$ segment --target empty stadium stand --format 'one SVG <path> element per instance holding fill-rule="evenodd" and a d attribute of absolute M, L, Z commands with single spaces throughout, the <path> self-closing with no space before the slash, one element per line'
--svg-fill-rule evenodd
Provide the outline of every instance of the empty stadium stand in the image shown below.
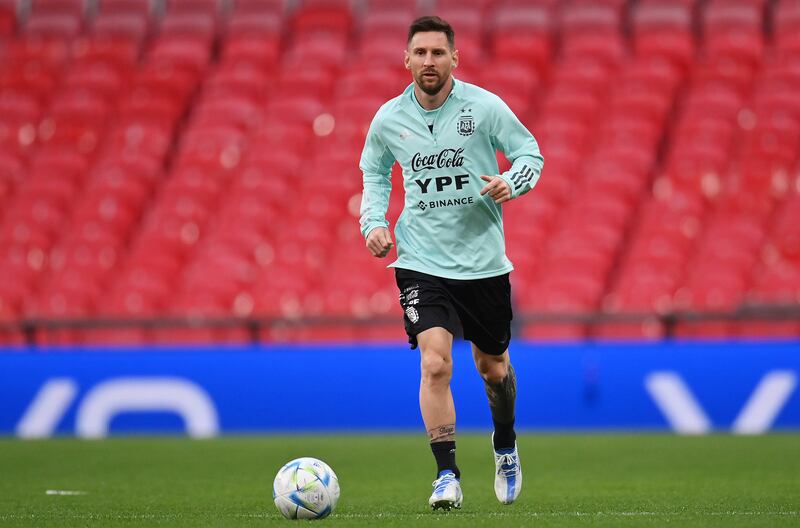
<path fill-rule="evenodd" d="M 0 343 L 123 343 L 268 340 L 404 339 L 392 273 L 365 251 L 357 222 L 361 183 L 358 163 L 365 133 L 377 108 L 411 82 L 402 64 L 406 27 L 417 14 L 439 13 L 453 23 L 462 57 L 457 77 L 499 93 L 536 136 L 547 161 L 535 192 L 506 206 L 506 232 L 521 336 L 535 338 L 660 339 L 667 335 L 694 337 L 800 336 L 800 317 L 746 317 L 758 307 L 798 307 L 800 293 L 800 4 L 792 0 L 439 0 L 438 4 L 411 0 L 298 0 L 98 0 L 0 1 Z M 402 208 L 401 176 L 396 169 L 389 217 L 394 220 Z M 676 312 L 700 315 L 674 321 Z M 277 322 L 262 326 L 251 322 L 266 318 Z M 220 324 L 191 324 L 207 317 Z"/>

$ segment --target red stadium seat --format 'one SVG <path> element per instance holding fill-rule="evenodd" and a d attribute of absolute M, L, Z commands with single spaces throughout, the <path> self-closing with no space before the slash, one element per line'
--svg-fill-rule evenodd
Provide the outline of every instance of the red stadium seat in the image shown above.
<path fill-rule="evenodd" d="M 591 2 L 579 3 L 574 4 L 561 12 L 561 30 L 566 40 L 574 36 L 585 33 L 619 34 L 621 24 L 622 2 L 607 3 Z"/>
<path fill-rule="evenodd" d="M 82 222 L 93 221 L 102 222 L 106 228 L 115 233 L 121 239 L 135 224 L 138 219 L 138 204 L 134 206 L 113 194 L 95 190 L 93 193 L 85 195 L 75 209 L 73 215 L 73 221 L 77 226 Z"/>
<path fill-rule="evenodd" d="M 270 13 L 283 13 L 286 9 L 286 0 L 236 0 L 233 4 L 232 11 L 239 13 L 259 14 Z"/>
<path fill-rule="evenodd" d="M 703 15 L 703 28 L 706 35 L 733 30 L 757 30 L 761 28 L 763 21 L 763 6 L 758 2 L 730 2 L 723 0 L 711 0 L 704 10 Z"/>
<path fill-rule="evenodd" d="M 774 248 L 779 253 L 781 257 L 787 261 L 796 263 L 800 262 L 800 196 L 794 195 L 785 201 L 775 218 L 769 238 L 769 248 Z"/>
<path fill-rule="evenodd" d="M 517 305 L 519 310 L 538 313 L 570 315 L 578 317 L 585 315 L 592 310 L 594 292 L 598 289 L 595 281 L 588 279 L 574 278 L 561 278 L 561 283 L 551 280 L 537 286 L 530 291 L 526 297 L 517 297 Z M 580 339 L 587 336 L 587 327 L 578 319 L 574 321 L 549 322 L 545 320 L 540 321 L 534 320 L 523 327 L 522 338 L 545 340 L 574 339 Z"/>
<path fill-rule="evenodd" d="M 545 148 L 551 152 L 559 149 L 559 147 L 582 153 L 588 144 L 591 127 L 587 124 L 583 123 L 581 119 L 569 118 L 561 119 L 552 113 L 543 118 L 536 126 L 537 132 L 537 139 L 541 148 Z"/>
<path fill-rule="evenodd" d="M 35 124 L 41 116 L 42 111 L 42 107 L 35 97 L 26 93 L 12 89 L 7 89 L 0 92 L 0 112 L 4 121 L 22 123 L 28 123 Z"/>
<path fill-rule="evenodd" d="M 773 10 L 772 24 L 774 31 L 774 37 L 777 50 L 786 52 L 790 56 L 800 48 L 800 38 L 798 38 L 800 27 L 800 6 L 793 2 L 787 1 L 781 1 L 776 4 Z"/>
<path fill-rule="evenodd" d="M 208 128 L 232 126 L 245 133 L 255 129 L 260 126 L 264 118 L 260 105 L 245 97 L 233 95 L 229 93 L 213 96 L 209 95 L 197 106 L 195 115 L 192 122 L 192 127 L 203 128 Z"/>
<path fill-rule="evenodd" d="M 626 278 L 624 283 L 621 282 L 605 301 L 608 310 L 612 313 L 627 313 L 640 314 L 665 313 L 673 310 L 672 297 L 674 292 L 676 281 L 668 277 L 657 276 L 651 272 L 644 273 L 639 270 L 635 272 L 628 272 L 630 278 Z"/>
<path fill-rule="evenodd" d="M 32 95 L 40 106 L 48 101 L 56 82 L 57 73 L 63 59 L 59 53 L 54 56 L 48 56 L 24 58 L 17 58 L 13 56 L 15 51 L 20 51 L 12 46 L 6 58 L 7 62 L 4 68 L 0 69 L 0 88 L 5 92 L 23 93 Z"/>
<path fill-rule="evenodd" d="M 85 0 L 33 0 L 30 7 L 32 12 L 39 13 L 46 13 L 69 14 L 79 17 L 83 16 L 87 6 Z"/>
<path fill-rule="evenodd" d="M 74 61 L 70 70 L 63 79 L 63 89 L 68 92 L 72 91 L 76 92 L 85 91 L 101 96 L 105 101 L 110 103 L 115 102 L 126 81 L 126 72 L 117 65 L 113 65 L 101 60 L 86 59 L 81 61 Z"/>
<path fill-rule="evenodd" d="M 364 95 L 359 87 L 363 88 L 364 82 L 372 87 L 371 93 L 376 97 L 382 97 L 386 101 L 402 92 L 411 82 L 407 72 L 402 65 L 402 50 L 395 45 L 391 48 L 393 56 L 391 64 L 380 68 L 368 67 L 360 67 L 348 68 L 337 77 L 336 84 L 336 96 L 343 98 L 357 98 Z"/>
<path fill-rule="evenodd" d="M 55 40 L 37 36 L 21 38 L 16 39 L 10 43 L 6 51 L 6 55 L 11 64 L 22 64 L 26 63 L 37 62 L 44 66 L 58 68 L 68 59 L 70 51 L 69 43 L 56 39 Z M 29 68 L 25 70 L 32 70 L 37 73 L 41 73 L 47 69 L 43 68 Z"/>
<path fill-rule="evenodd" d="M 15 33 L 18 24 L 17 7 L 17 2 L 14 0 L 3 0 L 0 4 L 0 39 L 9 38 Z"/>
<path fill-rule="evenodd" d="M 467 38 L 474 36 L 480 39 L 484 30 L 484 14 L 479 7 L 462 5 L 456 8 L 444 5 L 437 8 L 437 15 L 446 20 L 453 28 L 457 29 L 458 41 L 462 38 Z M 408 29 L 408 22 L 415 17 L 407 15 L 400 20 L 406 20 L 406 33 Z"/>
<path fill-rule="evenodd" d="M 654 57 L 663 58 L 686 70 L 692 62 L 695 51 L 693 37 L 689 34 L 684 34 L 669 32 L 656 32 L 654 33 L 646 33 L 636 38 L 635 45 L 635 52 L 638 57 Z"/>
<path fill-rule="evenodd" d="M 634 7 L 631 15 L 634 34 L 634 38 L 654 31 L 665 30 L 684 32 L 689 32 L 692 28 L 692 4 L 686 3 L 657 0 L 640 2 Z"/>
<path fill-rule="evenodd" d="M 364 6 L 367 13 L 383 11 L 392 11 L 396 9 L 402 9 L 406 11 L 414 12 L 417 8 L 417 0 L 366 0 Z"/>
<path fill-rule="evenodd" d="M 705 45 L 706 53 L 712 57 L 729 57 L 746 62 L 748 64 L 755 67 L 761 62 L 764 46 L 764 38 L 759 28 L 748 33 L 737 31 L 731 31 L 707 36 Z"/>
<path fill-rule="evenodd" d="M 329 2 L 318 2 L 316 6 L 311 2 L 307 1 L 298 9 L 294 13 L 291 20 L 292 32 L 300 39 L 315 33 L 330 33 L 341 36 L 346 36 L 352 33 L 353 25 L 353 19 L 348 2 L 340 0 Z"/>
<path fill-rule="evenodd" d="M 169 196 L 177 199 L 188 198 L 194 201 L 204 204 L 209 207 L 215 203 L 223 186 L 223 181 L 208 177 L 208 174 L 201 170 L 196 168 L 177 168 L 170 174 L 170 179 L 166 184 L 161 187 L 162 196 Z"/>
<path fill-rule="evenodd" d="M 152 0 L 98 0 L 98 12 L 102 14 L 111 13 L 143 15 L 148 18 L 151 16 L 154 6 Z"/>
<path fill-rule="evenodd" d="M 316 67 L 316 69 L 325 69 L 334 74 L 343 65 L 348 51 L 348 39 L 347 35 L 336 33 L 313 33 L 300 38 L 296 38 L 284 55 L 283 59 L 284 65 L 291 65 L 301 63 Z M 302 75 L 306 73 L 305 69 L 298 70 L 282 68 L 278 73 L 285 75 L 290 71 Z"/>
<path fill-rule="evenodd" d="M 81 40 L 74 48 L 74 59 L 78 61 L 105 63 L 120 73 L 127 74 L 135 68 L 140 56 L 142 42 L 138 39 L 145 36 L 117 37 L 98 33 Z"/>
<path fill-rule="evenodd" d="M 552 86 L 560 91 L 566 88 L 597 97 L 605 96 L 612 74 L 610 67 L 595 59 L 587 57 L 574 57 L 563 60 L 553 72 Z"/>
<path fill-rule="evenodd" d="M 485 71 L 477 81 L 480 86 L 502 97 L 518 115 L 526 115 L 534 100 L 538 89 L 540 89 L 542 82 L 541 76 L 534 68 L 519 61 L 497 59 L 492 61 L 493 66 L 499 71 L 503 71 L 503 76 L 499 77 L 492 71 Z M 509 77 L 515 79 L 513 83 L 508 82 Z"/>
<path fill-rule="evenodd" d="M 23 163 L 17 158 L 8 154 L 0 153 L 0 206 L 3 206 L 15 192 L 16 188 L 23 178 Z"/>
<path fill-rule="evenodd" d="M 562 49 L 562 53 L 564 57 L 572 58 L 577 57 L 588 57 L 605 63 L 611 65 L 616 65 L 627 57 L 628 53 L 626 46 L 621 36 L 616 32 L 606 34 L 590 32 L 592 33 L 580 33 L 571 37 L 563 43 Z"/>
<path fill-rule="evenodd" d="M 16 89 L 8 89 L 0 93 L 0 146 L 8 156 L 17 159 L 27 157 L 34 147 L 37 136 L 37 127 L 41 113 L 41 107 L 36 98 L 21 92 Z"/>
<path fill-rule="evenodd" d="M 3 272 L 3 277 L 0 281 L 0 321 L 6 322 L 16 320 L 21 318 L 23 306 L 26 298 L 30 297 L 32 293 L 30 284 L 22 283 L 17 277 L 14 281 L 11 274 L 15 269 L 4 264 L 0 268 Z"/>
<path fill-rule="evenodd" d="M 259 66 L 269 72 L 278 62 L 280 51 L 280 41 L 277 36 L 269 38 L 256 34 L 248 35 L 249 31 L 244 31 L 241 34 L 237 33 L 226 36 L 223 44 L 222 57 L 223 63 L 230 64 L 244 63 Z"/>
<path fill-rule="evenodd" d="M 99 13 L 95 18 L 92 25 L 92 33 L 96 36 L 140 44 L 144 41 L 149 29 L 149 19 L 147 13 L 130 13 L 113 11 Z"/>
<path fill-rule="evenodd" d="M 609 198 L 616 198 L 628 204 L 633 204 L 638 203 L 648 182 L 647 177 L 634 171 L 625 170 L 620 168 L 620 169 L 599 172 L 596 176 L 588 179 L 585 188 L 589 195 L 596 196 L 600 193 L 607 194 Z"/>
<path fill-rule="evenodd" d="M 210 35 L 175 34 L 160 36 L 154 40 L 148 55 L 149 60 L 163 70 L 168 71 L 169 68 L 182 69 L 189 72 L 195 78 L 202 75 L 208 64 L 211 54 L 211 44 Z"/>
<path fill-rule="evenodd" d="M 536 7 L 522 8 L 510 6 L 506 8 L 500 7 L 495 11 L 492 27 L 491 43 L 494 56 L 518 61 L 532 66 L 542 73 L 548 69 L 552 52 L 554 23 L 550 11 L 545 8 Z"/>
<path fill-rule="evenodd" d="M 586 89 L 576 87 L 569 89 L 565 86 L 563 90 L 550 94 L 543 104 L 542 111 L 546 115 L 574 121 L 587 124 L 592 124 L 599 109 L 599 102 L 597 98 Z"/>
<path fill-rule="evenodd" d="M 53 13 L 38 13 L 34 12 L 29 17 L 26 22 L 24 30 L 25 34 L 31 37 L 35 37 L 51 40 L 60 40 L 66 42 L 73 40 L 81 33 L 81 21 L 79 17 L 71 14 Z"/>
<path fill-rule="evenodd" d="M 167 13 L 188 13 L 195 14 L 200 13 L 215 16 L 217 15 L 220 9 L 220 2 L 217 0 L 167 0 L 166 5 L 166 9 Z"/>
<path fill-rule="evenodd" d="M 234 11 L 228 19 L 226 28 L 227 38 L 256 37 L 263 39 L 279 41 L 283 32 L 283 20 L 281 14 L 276 12 L 260 13 L 256 14 L 247 12 L 242 12 Z"/>
<path fill-rule="evenodd" d="M 376 10 L 372 9 L 366 11 L 361 21 L 360 30 L 360 38 L 362 43 L 366 46 L 372 47 L 372 42 L 377 39 L 384 38 L 388 41 L 394 41 L 397 48 L 404 49 L 402 44 L 405 40 L 408 32 L 409 21 L 414 20 L 414 12 L 417 6 L 409 7 L 387 7 Z"/>
<path fill-rule="evenodd" d="M 217 26 L 217 22 L 214 14 L 204 12 L 184 11 L 169 11 L 163 17 L 160 24 L 159 33 L 162 38 L 186 37 L 206 42 L 212 42 L 216 36 Z"/>

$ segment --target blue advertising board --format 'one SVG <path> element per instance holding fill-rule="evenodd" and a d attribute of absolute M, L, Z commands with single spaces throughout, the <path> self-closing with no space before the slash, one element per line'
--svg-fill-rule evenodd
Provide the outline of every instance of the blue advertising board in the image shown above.
<path fill-rule="evenodd" d="M 32 438 L 67 435 L 93 438 L 129 434 L 187 434 L 198 437 L 232 434 L 285 432 L 416 431 L 423 428 L 418 406 L 419 354 L 400 345 L 359 345 L 194 347 L 6 349 L 0 352 L 0 434 Z M 602 344 L 589 343 L 567 344 L 514 343 L 512 357 L 518 380 L 517 424 L 521 430 L 671 430 L 689 435 L 725 430 L 745 434 L 800 428 L 800 345 L 796 342 L 731 343 L 713 342 Z M 482 383 L 474 368 L 467 343 L 455 344 L 453 387 L 459 430 L 489 429 L 491 422 Z"/>

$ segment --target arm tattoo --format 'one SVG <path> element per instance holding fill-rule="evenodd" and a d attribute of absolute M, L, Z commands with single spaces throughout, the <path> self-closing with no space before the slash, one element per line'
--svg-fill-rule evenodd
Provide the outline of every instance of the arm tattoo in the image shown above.
<path fill-rule="evenodd" d="M 451 441 L 455 439 L 455 424 L 448 424 L 440 426 L 427 430 L 431 443 L 438 442 Z"/>
<path fill-rule="evenodd" d="M 515 416 L 516 382 L 515 372 L 512 365 L 509 364 L 508 372 L 505 378 L 496 384 L 490 384 L 485 381 L 485 388 L 493 418 L 500 423 L 509 423 L 513 421 Z"/>

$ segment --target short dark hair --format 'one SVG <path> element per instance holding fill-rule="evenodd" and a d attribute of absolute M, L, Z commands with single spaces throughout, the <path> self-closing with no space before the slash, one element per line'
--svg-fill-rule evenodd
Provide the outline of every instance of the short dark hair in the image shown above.
<path fill-rule="evenodd" d="M 454 43 L 455 38 L 453 29 L 449 23 L 437 16 L 423 16 L 413 21 L 409 28 L 407 41 L 407 45 L 410 43 L 414 35 L 419 32 L 427 32 L 431 31 L 436 32 L 443 32 L 446 36 L 451 50 L 455 48 Z"/>

